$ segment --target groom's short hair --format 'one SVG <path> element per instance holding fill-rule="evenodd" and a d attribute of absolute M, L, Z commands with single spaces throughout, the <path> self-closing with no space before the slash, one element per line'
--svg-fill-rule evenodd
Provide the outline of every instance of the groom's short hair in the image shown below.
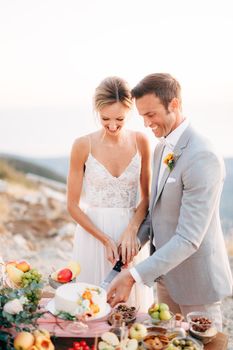
<path fill-rule="evenodd" d="M 165 108 L 168 109 L 168 106 L 172 99 L 175 98 L 179 99 L 181 105 L 182 101 L 181 96 L 181 87 L 178 81 L 168 73 L 157 73 L 148 75 L 144 78 L 133 88 L 131 92 L 133 97 L 136 99 L 140 98 L 148 94 L 153 94 L 160 99 Z"/>

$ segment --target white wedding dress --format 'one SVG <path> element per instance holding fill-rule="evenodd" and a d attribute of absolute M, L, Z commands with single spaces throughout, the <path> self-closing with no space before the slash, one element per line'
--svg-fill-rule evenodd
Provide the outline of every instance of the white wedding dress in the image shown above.
<path fill-rule="evenodd" d="M 85 165 L 85 170 L 83 184 L 84 192 L 82 200 L 83 204 L 82 208 L 87 215 L 98 228 L 103 232 L 112 237 L 115 242 L 118 242 L 121 235 L 127 226 L 134 213 L 137 202 L 141 167 L 141 158 L 138 152 L 137 152 L 125 170 L 119 177 L 114 177 L 90 152 Z M 79 262 L 81 267 L 81 272 L 76 281 L 91 283 L 97 285 L 101 283 L 113 267 L 112 265 L 106 258 L 104 245 L 90 234 L 83 229 L 80 225 L 77 225 L 74 242 L 73 258 Z M 127 304 L 140 308 L 140 311 L 147 311 L 148 307 L 153 303 L 153 289 L 141 284 L 136 283 L 134 286 Z M 133 265 L 146 258 L 149 254 L 149 250 L 146 245 L 134 259 Z"/>

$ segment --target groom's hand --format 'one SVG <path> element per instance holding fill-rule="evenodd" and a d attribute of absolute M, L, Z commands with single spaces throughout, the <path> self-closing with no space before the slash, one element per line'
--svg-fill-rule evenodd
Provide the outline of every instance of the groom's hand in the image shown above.
<path fill-rule="evenodd" d="M 129 270 L 124 270 L 119 273 L 119 274 L 112 282 L 109 287 L 107 296 L 107 300 L 109 304 L 113 307 L 117 304 L 121 302 L 125 302 L 127 301 L 132 288 L 135 281 L 132 276 Z"/>

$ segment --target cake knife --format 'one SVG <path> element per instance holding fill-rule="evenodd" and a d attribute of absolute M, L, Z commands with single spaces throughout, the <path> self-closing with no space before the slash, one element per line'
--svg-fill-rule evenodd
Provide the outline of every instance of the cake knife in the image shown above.
<path fill-rule="evenodd" d="M 108 286 L 111 282 L 118 274 L 120 271 L 121 273 L 121 267 L 125 264 L 122 261 L 121 257 L 116 263 L 113 268 L 109 273 L 104 280 L 100 285 L 100 287 L 106 290 Z"/>

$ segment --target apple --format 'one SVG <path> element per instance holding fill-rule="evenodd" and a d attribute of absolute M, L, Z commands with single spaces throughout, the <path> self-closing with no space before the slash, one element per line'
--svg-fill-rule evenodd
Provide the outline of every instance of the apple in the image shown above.
<path fill-rule="evenodd" d="M 72 279 L 72 271 L 70 269 L 66 268 L 62 269 L 58 272 L 57 277 L 57 281 L 62 283 L 66 283 L 71 281 Z"/>
<path fill-rule="evenodd" d="M 159 311 L 155 311 L 150 314 L 151 318 L 152 318 L 156 320 L 160 320 L 160 312 Z"/>
<path fill-rule="evenodd" d="M 172 317 L 170 312 L 168 311 L 170 310 L 162 310 L 160 313 L 160 319 L 164 321 L 170 320 L 171 318 Z"/>
<path fill-rule="evenodd" d="M 73 279 L 78 276 L 81 270 L 80 265 L 80 264 L 75 261 L 69 261 L 67 265 L 67 269 L 68 267 L 72 272 L 73 276 L 72 274 L 72 279 Z"/>
<path fill-rule="evenodd" d="M 114 350 L 115 348 L 111 345 L 103 341 L 100 341 L 98 344 L 98 350 Z"/>
<path fill-rule="evenodd" d="M 138 341 L 135 339 L 125 339 L 121 341 L 120 345 L 121 345 L 120 349 L 123 350 L 137 350 L 138 348 Z"/>
<path fill-rule="evenodd" d="M 134 339 L 139 340 L 143 339 L 147 334 L 147 329 L 143 324 L 139 323 L 135 323 L 130 327 L 129 332 L 130 338 Z"/>
<path fill-rule="evenodd" d="M 11 264 L 7 264 L 6 269 L 8 275 L 11 281 L 18 285 L 21 283 L 22 277 L 24 273 L 13 265 Z"/>
<path fill-rule="evenodd" d="M 159 310 L 159 304 L 155 303 L 154 303 L 149 307 L 148 312 L 150 316 L 151 314 L 152 313 Z"/>
<path fill-rule="evenodd" d="M 119 345 L 119 340 L 115 333 L 111 332 L 105 332 L 101 335 L 101 339 L 106 343 L 110 345 L 115 347 L 115 346 Z"/>
<path fill-rule="evenodd" d="M 31 348 L 34 344 L 34 337 L 31 333 L 23 331 L 17 334 L 14 340 L 14 346 L 15 350 L 27 350 Z"/>
<path fill-rule="evenodd" d="M 159 311 L 163 311 L 167 310 L 168 311 L 169 310 L 169 306 L 168 305 L 164 303 L 160 303 L 159 306 Z"/>
<path fill-rule="evenodd" d="M 17 268 L 23 272 L 26 272 L 30 270 L 30 266 L 26 261 L 22 261 L 20 262 L 16 265 L 16 269 Z"/>

